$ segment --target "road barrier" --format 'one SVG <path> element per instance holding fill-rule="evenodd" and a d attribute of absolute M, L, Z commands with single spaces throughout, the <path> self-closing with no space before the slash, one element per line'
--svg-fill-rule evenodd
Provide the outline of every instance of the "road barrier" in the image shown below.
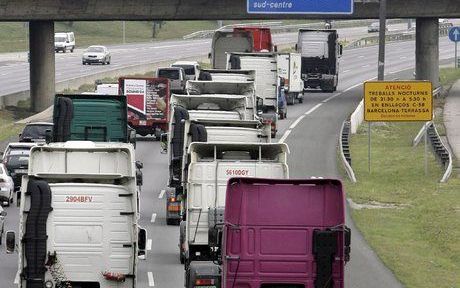
<path fill-rule="evenodd" d="M 438 132 L 434 123 L 430 121 L 431 122 L 426 122 L 417 135 L 413 141 L 413 147 L 419 144 L 423 138 L 425 134 L 425 129 L 428 136 L 430 142 L 437 160 L 444 166 L 445 172 L 440 182 L 443 183 L 447 182 L 452 173 L 453 167 L 453 159 L 452 154 L 450 150 L 446 144 L 442 140 Z"/>
<path fill-rule="evenodd" d="M 351 164 L 351 158 L 349 141 L 350 129 L 350 122 L 348 121 L 344 121 L 341 127 L 339 141 L 340 156 L 345 169 L 347 174 L 349 178 L 353 183 L 357 182 L 354 171 L 353 170 Z"/>
<path fill-rule="evenodd" d="M 403 32 L 398 32 L 390 33 L 386 34 L 386 42 L 410 41 L 416 39 L 416 35 L 415 31 Z M 373 36 L 365 37 L 358 40 L 352 42 L 345 47 L 345 49 L 352 49 L 369 46 L 376 45 L 379 43 L 379 38 L 378 34 Z M 451 23 L 439 24 L 439 37 L 443 37 L 448 35 L 449 28 L 453 26 Z"/>

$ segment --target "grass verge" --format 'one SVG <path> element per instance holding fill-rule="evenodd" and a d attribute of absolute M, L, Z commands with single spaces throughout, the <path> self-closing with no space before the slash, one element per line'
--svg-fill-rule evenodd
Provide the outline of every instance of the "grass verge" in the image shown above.
<path fill-rule="evenodd" d="M 14 112 L 12 111 L 4 110 L 0 110 L 0 142 L 3 141 L 7 140 L 12 137 L 18 135 L 22 130 L 24 126 L 23 124 L 15 124 L 14 122 L 19 119 L 17 119 Z"/>
<path fill-rule="evenodd" d="M 392 123 L 372 128 L 372 161 L 372 173 L 368 172 L 367 163 L 368 139 L 367 130 L 363 125 L 351 139 L 351 151 L 354 170 L 358 180 L 357 184 L 346 183 L 348 196 L 358 203 L 376 202 L 408 205 L 401 209 L 365 209 L 352 211 L 352 217 L 368 242 L 383 261 L 406 287 L 442 287 L 449 288 L 456 287 L 460 281 L 460 231 L 460 179 L 452 179 L 446 184 L 439 183 L 442 172 L 432 153 L 429 153 L 428 176 L 424 172 L 424 146 L 420 145 L 414 149 L 411 145 L 412 140 L 421 127 L 422 123 Z"/>

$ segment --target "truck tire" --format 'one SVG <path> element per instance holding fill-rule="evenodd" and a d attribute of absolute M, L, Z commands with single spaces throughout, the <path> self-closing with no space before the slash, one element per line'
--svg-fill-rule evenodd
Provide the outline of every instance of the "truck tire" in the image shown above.
<path fill-rule="evenodd" d="M 198 79 L 200 81 L 212 81 L 212 77 L 210 73 L 208 72 L 206 72 L 200 71 Z"/>

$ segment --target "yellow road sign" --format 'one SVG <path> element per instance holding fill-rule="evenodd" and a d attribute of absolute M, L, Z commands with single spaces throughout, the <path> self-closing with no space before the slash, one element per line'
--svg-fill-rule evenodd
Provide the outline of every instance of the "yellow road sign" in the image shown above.
<path fill-rule="evenodd" d="M 411 121 L 428 121 L 432 120 L 433 110 L 433 100 L 432 83 L 428 81 L 369 81 L 364 83 L 364 117 L 366 121 L 373 122 Z"/>

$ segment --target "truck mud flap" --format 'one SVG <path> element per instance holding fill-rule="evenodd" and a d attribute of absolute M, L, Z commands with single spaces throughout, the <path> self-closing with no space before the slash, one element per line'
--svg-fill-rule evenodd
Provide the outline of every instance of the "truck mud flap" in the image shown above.
<path fill-rule="evenodd" d="M 56 115 L 54 119 L 55 128 L 53 129 L 54 133 L 54 142 L 63 142 L 67 141 L 70 137 L 71 124 L 73 116 L 73 103 L 71 99 L 66 97 L 58 97 L 56 101 L 55 109 L 57 109 Z"/>
<path fill-rule="evenodd" d="M 207 142 L 207 131 L 205 126 L 200 124 L 198 124 L 192 123 L 190 127 L 190 132 L 192 140 L 192 142 Z"/>
<path fill-rule="evenodd" d="M 28 184 L 26 196 L 30 196 L 30 208 L 25 225 L 25 234 L 22 240 L 23 242 L 25 253 L 25 257 L 27 261 L 27 265 L 24 269 L 22 276 L 27 282 L 26 286 L 29 288 L 43 288 L 44 284 L 46 267 L 45 266 L 47 247 L 46 249 L 47 235 L 46 225 L 49 214 L 52 210 L 51 205 L 51 191 L 47 182 L 42 180 L 37 180 L 31 179 Z"/>
<path fill-rule="evenodd" d="M 332 266 L 334 259 L 334 257 L 337 252 L 337 232 L 335 231 L 327 230 L 323 231 L 319 230 L 315 230 L 313 234 L 313 252 L 315 259 L 317 267 L 316 269 L 317 273 L 314 288 L 333 288 L 332 273 Z"/>

